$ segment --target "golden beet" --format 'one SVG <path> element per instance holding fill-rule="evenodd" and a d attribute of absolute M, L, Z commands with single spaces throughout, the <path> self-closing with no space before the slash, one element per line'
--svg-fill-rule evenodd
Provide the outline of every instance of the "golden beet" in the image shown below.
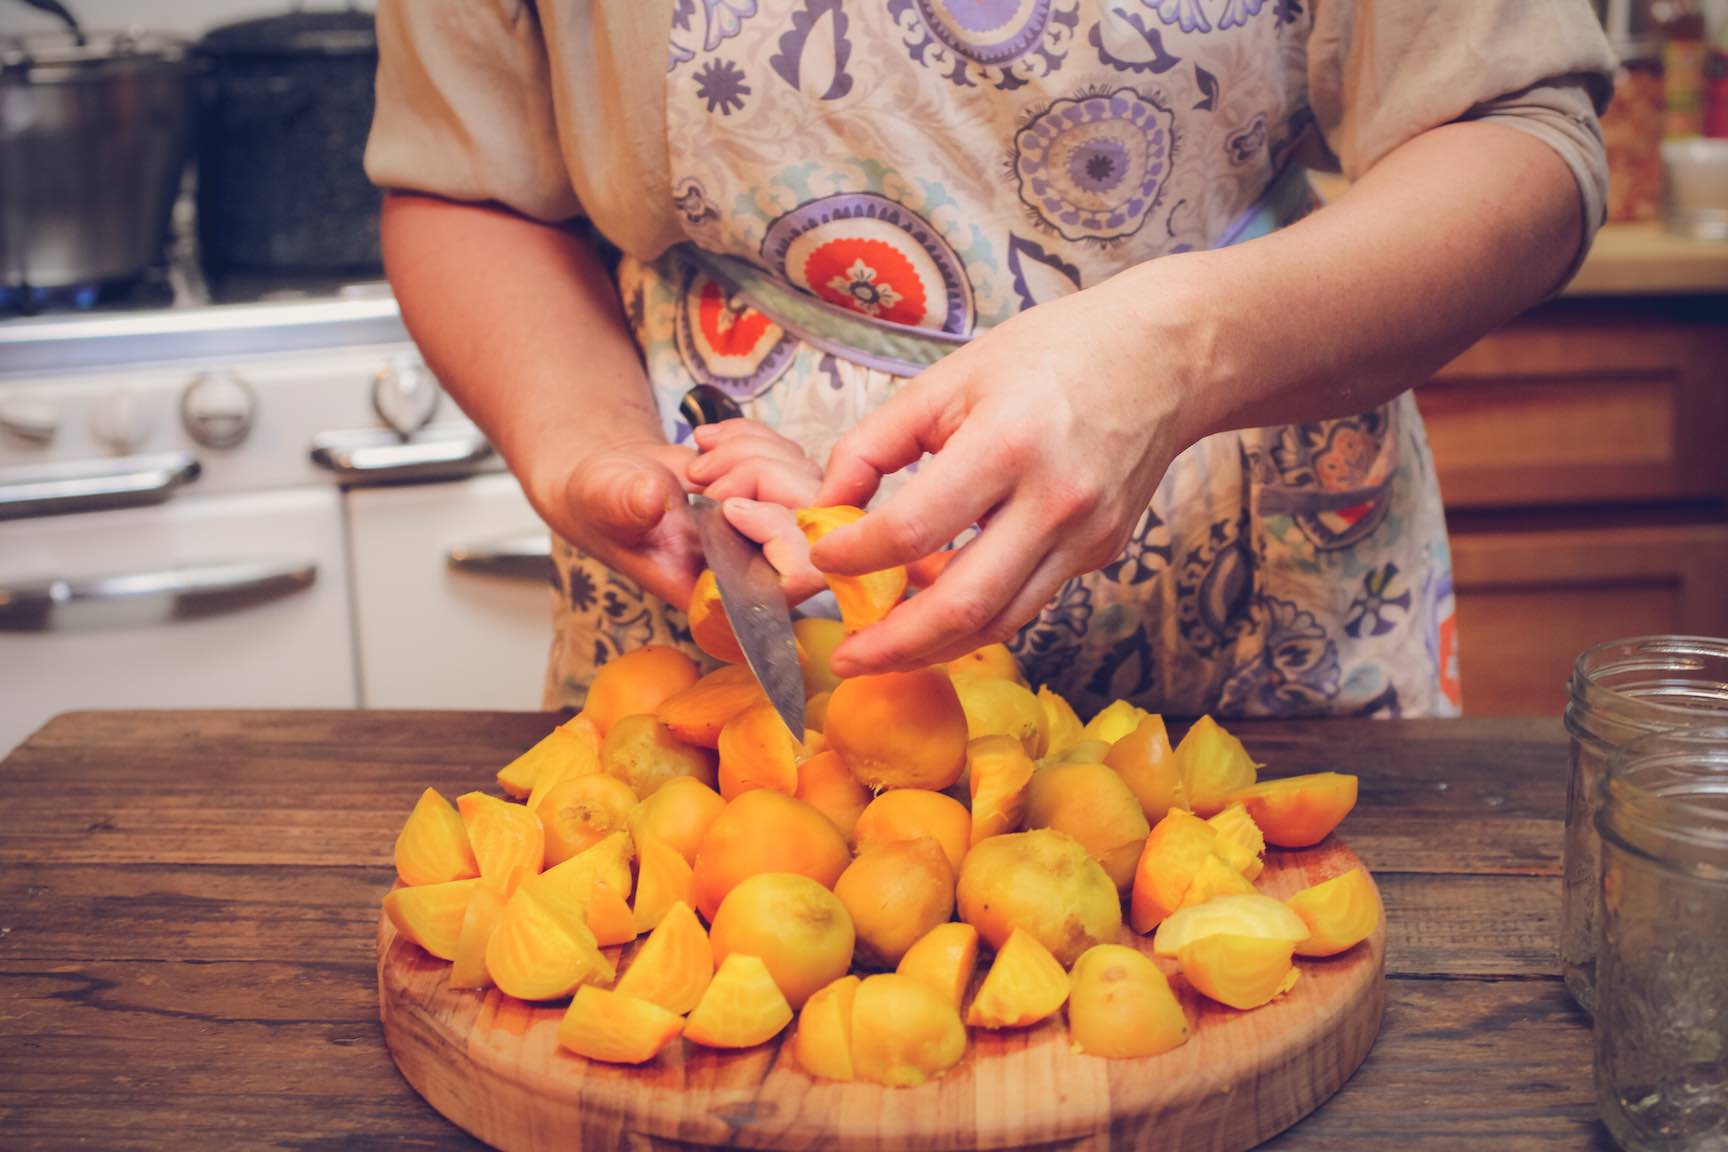
<path fill-rule="evenodd" d="M 976 967 L 979 936 L 975 928 L 963 922 L 950 922 L 935 926 L 914 943 L 902 957 L 896 969 L 899 974 L 920 980 L 937 990 L 959 1010 L 962 1005 Z"/>
<path fill-rule="evenodd" d="M 1153 940 L 1153 954 L 1159 957 L 1174 957 L 1188 944 L 1210 935 L 1250 936 L 1276 940 L 1295 946 L 1308 938 L 1309 929 L 1298 914 L 1275 899 L 1260 893 L 1220 896 L 1201 904 L 1177 910 L 1160 924 Z"/>
<path fill-rule="evenodd" d="M 883 619 L 906 592 L 909 578 L 905 566 L 896 567 L 854 576 L 824 575 L 834 596 L 846 633 L 856 632 Z M 796 510 L 796 521 L 811 546 L 835 528 L 855 522 L 863 517 L 864 510 L 848 506 L 819 507 Z"/>
<path fill-rule="evenodd" d="M 468 840 L 481 876 L 503 880 L 516 867 L 521 866 L 537 872 L 544 864 L 545 832 L 540 818 L 523 805 L 508 802 L 480 792 L 470 792 L 458 797 L 457 805 Z"/>
<path fill-rule="evenodd" d="M 1144 843 L 1136 868 L 1131 897 L 1131 922 L 1135 932 L 1148 933 L 1179 907 L 1193 879 L 1212 852 L 1219 834 L 1203 820 L 1183 810 L 1173 808 L 1151 831 Z"/>
<path fill-rule="evenodd" d="M 856 934 L 856 952 L 859 963 L 865 967 L 893 968 L 912 945 L 934 927 L 951 919 L 954 904 L 955 874 L 939 844 L 927 837 L 918 840 L 876 843 L 863 850 L 838 879 L 833 892 L 849 912 Z"/>
<path fill-rule="evenodd" d="M 1371 936 L 1381 919 L 1381 905 L 1376 886 L 1365 869 L 1358 866 L 1336 877 L 1298 892 L 1286 901 L 1286 905 L 1300 916 L 1309 929 L 1310 937 L 1296 945 L 1295 954 L 1308 957 L 1325 957 L 1341 953 Z"/>
<path fill-rule="evenodd" d="M 830 749 L 812 755 L 797 766 L 798 782 L 795 797 L 815 808 L 828 818 L 842 835 L 850 839 L 860 816 L 874 795 L 852 774 L 838 754 Z"/>
<path fill-rule="evenodd" d="M 1054 1014 L 1068 997 L 1071 983 L 1061 964 L 1035 937 L 1021 929 L 1015 929 L 998 952 L 968 1011 L 966 1023 L 992 1029 L 1029 1026 Z"/>
<path fill-rule="evenodd" d="M 1113 744 L 1136 729 L 1150 714 L 1143 709 L 1124 700 L 1116 700 L 1107 706 L 1088 721 L 1083 730 L 1083 738 L 1099 740 L 1108 745 Z"/>
<path fill-rule="evenodd" d="M 536 876 L 523 880 L 510 897 L 486 946 L 486 970 L 502 993 L 524 1000 L 551 1000 L 570 995 L 579 985 L 591 980 L 608 983 L 615 975 L 614 967 L 597 946 L 580 906 L 574 908 L 544 897 Z"/>
<path fill-rule="evenodd" d="M 636 842 L 638 865 L 632 916 L 635 928 L 638 933 L 652 930 L 674 903 L 690 904 L 693 900 L 692 868 L 677 850 L 659 840 L 648 838 Z"/>
<path fill-rule="evenodd" d="M 741 664 L 746 659 L 723 607 L 714 571 L 704 568 L 694 586 L 686 611 L 691 636 L 697 646 L 714 659 L 730 664 Z"/>
<path fill-rule="evenodd" d="M 435 789 L 427 788 L 421 795 L 394 843 L 394 858 L 398 877 L 404 885 L 434 884 L 475 877 L 480 874 L 462 819 L 455 808 Z"/>
<path fill-rule="evenodd" d="M 1137 799 L 1122 778 L 1109 767 L 1097 764 L 1075 763 L 1050 766 L 1035 773 L 1028 786 L 1026 816 L 1028 828 L 1054 828 L 1076 838 L 1106 871 L 1120 894 L 1126 895 L 1132 885 L 1137 861 L 1150 829 Z"/>
<path fill-rule="evenodd" d="M 1019 741 L 1029 756 L 1036 758 L 1044 754 L 1047 742 L 1047 719 L 1043 708 L 1032 692 L 1014 680 L 971 674 L 952 675 L 952 682 L 966 716 L 969 741 L 992 735 L 1007 735 Z"/>
<path fill-rule="evenodd" d="M 1164 974 L 1150 958 L 1130 947 L 1105 943 L 1088 950 L 1073 965 L 1068 1010 L 1070 1037 L 1077 1051 L 1105 1058 L 1132 1058 L 1156 1055 L 1184 1044 L 1191 1034 L 1185 1015 Z"/>
<path fill-rule="evenodd" d="M 755 676 L 747 666 L 728 665 L 706 675 L 689 687 L 667 698 L 654 711 L 657 718 L 678 738 L 688 743 L 709 748 L 716 748 L 722 728 L 731 718 L 750 706 L 766 698 Z"/>
<path fill-rule="evenodd" d="M 1018 927 L 1033 935 L 1063 963 L 1071 963 L 1089 946 L 1114 940 L 1121 927 L 1121 909 L 1115 885 L 1094 858 L 1072 837 L 1049 828 L 992 837 L 973 847 L 964 859 L 957 888 L 959 918 L 974 926 L 987 943 L 999 950 Z"/>
<path fill-rule="evenodd" d="M 650 1060 L 675 1039 L 683 1029 L 684 1021 L 676 1014 L 649 1002 L 589 985 L 580 987 L 561 1021 L 557 1036 L 560 1045 L 588 1059 L 623 1064 L 638 1065 Z"/>
<path fill-rule="evenodd" d="M 1189 907 L 1207 902 L 1220 896 L 1231 895 L 1254 894 L 1256 890 L 1252 883 L 1223 858 L 1215 852 L 1208 855 L 1194 875 L 1178 907 Z"/>
<path fill-rule="evenodd" d="M 1227 803 L 1242 803 L 1268 843 L 1287 848 L 1309 847 L 1320 842 L 1336 828 L 1354 807 L 1357 797 L 1357 777 L 1345 774 L 1325 772 L 1266 781 L 1240 789 L 1227 795 Z"/>
<path fill-rule="evenodd" d="M 1217 934 L 1194 940 L 1177 953 L 1183 975 L 1196 990 L 1211 999 L 1234 1008 L 1247 1010 L 1264 1004 L 1294 986 L 1298 974 L 1291 962 L 1293 945 L 1288 941 L 1258 937 Z"/>
<path fill-rule="evenodd" d="M 1266 846 L 1264 837 L 1243 804 L 1234 801 L 1206 821 L 1219 834 L 1213 849 L 1250 881 L 1258 877 L 1264 866 L 1263 855 Z"/>
<path fill-rule="evenodd" d="M 895 1087 L 912 1087 L 955 1066 L 965 1054 L 966 1032 L 956 1008 L 938 992 L 919 981 L 893 973 L 872 975 L 862 981 L 852 999 L 852 1042 L 854 1074 L 859 1079 Z"/>
<path fill-rule="evenodd" d="M 656 839 L 674 848 L 692 864 L 709 827 L 726 807 L 726 801 L 708 785 L 691 777 L 679 777 L 668 781 L 630 810 L 627 823 L 630 834 L 637 841 Z"/>
<path fill-rule="evenodd" d="M 976 675 L 1012 681 L 1023 686 L 1027 682 L 1012 652 L 1003 644 L 989 644 L 947 662 L 946 667 L 951 676 Z"/>
<path fill-rule="evenodd" d="M 856 822 L 852 837 L 855 848 L 861 852 L 874 844 L 932 837 L 940 846 L 956 872 L 970 845 L 970 815 L 965 806 L 951 796 L 922 789 L 905 788 L 883 792 L 870 802 Z"/>
<path fill-rule="evenodd" d="M 872 788 L 921 788 L 939 791 L 955 783 L 964 767 L 967 738 L 967 717 L 952 683 L 943 672 L 927 669 L 850 678 L 833 690 L 825 719 L 824 735 L 860 781 Z"/>
<path fill-rule="evenodd" d="M 793 626 L 796 641 L 804 655 L 801 666 L 807 699 L 831 691 L 839 685 L 841 679 L 831 671 L 831 659 L 833 652 L 845 638 L 845 629 L 840 621 L 817 617 L 805 617 L 795 621 Z"/>
<path fill-rule="evenodd" d="M 1230 800 L 1230 794 L 1255 783 L 1258 767 L 1239 740 L 1206 715 L 1194 723 L 1175 750 L 1175 758 L 1181 771 L 1186 798 L 1197 816 L 1209 817 L 1222 810 Z"/>
<path fill-rule="evenodd" d="M 746 709 L 727 722 L 718 739 L 720 794 L 728 801 L 751 789 L 764 788 L 792 795 L 797 789 L 800 745 L 772 704 L 764 701 Z"/>
<path fill-rule="evenodd" d="M 654 712 L 666 700 L 697 682 L 699 671 L 694 661 L 678 649 L 663 646 L 647 646 L 614 657 L 599 668 L 589 689 L 583 710 L 603 737 L 617 720 L 627 716 Z"/>
<path fill-rule="evenodd" d="M 852 858 L 844 839 L 826 816 L 806 803 L 770 790 L 756 789 L 739 796 L 712 823 L 697 855 L 693 871 L 693 888 L 698 910 L 711 920 L 725 897 L 739 882 L 757 874 L 785 872 L 805 875 L 830 888 Z"/>
<path fill-rule="evenodd" d="M 761 958 L 794 1011 L 815 991 L 848 971 L 853 958 L 855 937 L 853 924 L 845 906 L 827 887 L 806 876 L 789 873 L 764 873 L 747 878 L 729 892 L 712 919 L 709 937 L 716 964 L 723 964 L 728 956 L 738 952 Z"/>
<path fill-rule="evenodd" d="M 481 989 L 490 986 L 492 982 L 485 965 L 485 949 L 505 906 L 520 881 L 528 875 L 527 870 L 519 868 L 503 881 L 480 881 L 472 890 L 463 918 L 452 965 L 449 984 L 453 988 Z"/>
<path fill-rule="evenodd" d="M 766 1042 L 783 1030 L 793 1017 L 793 1011 L 760 957 L 733 952 L 718 968 L 696 1007 L 686 1019 L 685 1038 L 704 1046 L 729 1049 L 749 1047 Z"/>
<path fill-rule="evenodd" d="M 860 977 L 846 974 L 811 995 L 800 1011 L 793 1043 L 794 1053 L 802 1067 L 814 1077 L 845 1082 L 854 1080 L 854 1066 L 852 1056 L 852 1010 Z"/>
<path fill-rule="evenodd" d="M 1074 710 L 1065 698 L 1042 685 L 1037 692 L 1036 697 L 1044 713 L 1047 738 L 1045 755 L 1059 756 L 1071 746 L 1084 738 L 1083 726 Z"/>
<path fill-rule="evenodd" d="M 651 713 L 621 718 L 615 723 L 604 738 L 601 751 L 601 762 L 606 773 L 626 783 L 639 798 L 647 798 L 671 779 L 686 777 L 694 778 L 711 787 L 715 784 L 715 756 L 712 751 L 680 740 Z"/>
<path fill-rule="evenodd" d="M 988 736 L 969 743 L 967 753 L 967 772 L 971 803 L 971 843 L 975 844 L 988 837 L 1020 830 L 1025 820 L 1028 788 L 1034 773 L 1034 765 L 1019 741 L 1007 736 Z"/>
<path fill-rule="evenodd" d="M 1171 808 L 1188 809 L 1180 768 L 1174 756 L 1162 716 L 1152 715 L 1143 720 L 1136 729 L 1113 744 L 1103 761 L 1121 776 L 1140 802 L 1144 816 L 1151 825 L 1161 820 Z"/>
<path fill-rule="evenodd" d="M 580 713 L 553 730 L 497 773 L 497 781 L 506 794 L 521 800 L 532 793 L 542 777 L 553 776 L 557 780 L 598 770 L 600 735 L 594 724 L 586 715 Z"/>
<path fill-rule="evenodd" d="M 616 984 L 616 991 L 653 1002 L 675 1013 L 688 1013 L 699 1002 L 714 973 L 713 953 L 707 935 L 692 909 L 680 901 L 672 906 L 640 947 Z"/>
<path fill-rule="evenodd" d="M 534 810 L 545 830 L 544 845 L 545 865 L 552 866 L 567 860 L 627 826 L 629 814 L 638 801 L 636 795 L 625 781 L 606 775 L 590 775 L 567 780 L 551 789 Z"/>
<path fill-rule="evenodd" d="M 452 961 L 457 954 L 465 913 L 479 880 L 475 877 L 445 882 L 392 889 L 384 899 L 384 911 L 398 932 L 435 957 Z"/>

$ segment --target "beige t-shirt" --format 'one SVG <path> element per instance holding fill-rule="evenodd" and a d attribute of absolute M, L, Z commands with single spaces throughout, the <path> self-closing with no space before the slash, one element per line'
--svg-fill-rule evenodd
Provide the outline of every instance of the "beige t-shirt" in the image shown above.
<path fill-rule="evenodd" d="M 665 123 L 665 68 L 675 0 L 381 0 L 377 11 L 380 46 L 376 115 L 366 155 L 367 172 L 380 185 L 467 201 L 495 201 L 542 221 L 563 221 L 582 214 L 623 251 L 648 260 L 685 236 L 674 206 Z M 1604 216 L 1607 170 L 1597 114 L 1609 97 L 1614 59 L 1586 0 L 1312 0 L 1313 22 L 1307 43 L 1308 100 L 1324 143 L 1344 174 L 1353 180 L 1394 148 L 1425 130 L 1460 119 L 1489 119 L 1527 132 L 1553 147 L 1575 175 L 1584 212 L 1579 257 Z"/>

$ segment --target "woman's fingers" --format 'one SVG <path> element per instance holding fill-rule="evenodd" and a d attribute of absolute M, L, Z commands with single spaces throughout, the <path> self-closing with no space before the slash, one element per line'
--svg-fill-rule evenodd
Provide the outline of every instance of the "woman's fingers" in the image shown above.
<path fill-rule="evenodd" d="M 818 499 L 821 505 L 852 505 L 862 507 L 875 493 L 882 479 L 942 448 L 961 422 L 960 394 L 945 383 L 949 373 L 933 367 L 910 382 L 840 438 L 830 455 Z"/>
<path fill-rule="evenodd" d="M 1015 500 L 1003 508 L 991 525 L 956 555 L 933 585 L 896 607 L 884 620 L 847 639 L 832 655 L 833 670 L 843 677 L 916 667 L 932 662 L 939 652 L 959 654 L 1006 637 L 986 631 L 1002 616 L 1003 607 L 1020 597 L 1033 573 L 1043 564 L 1050 541 L 1032 509 Z"/>
<path fill-rule="evenodd" d="M 958 641 L 930 652 L 930 663 L 945 662 L 964 655 L 985 643 L 1005 642 L 1016 634 L 1029 622 L 1058 594 L 1066 580 L 1073 576 L 1071 556 L 1059 551 L 1047 555 L 1035 568 L 1020 591 L 1013 597 L 992 622 L 980 629 L 976 636 Z M 991 637 L 988 642 L 977 637 Z"/>
<path fill-rule="evenodd" d="M 640 540 L 664 518 L 675 499 L 683 501 L 682 487 L 671 469 L 637 452 L 605 452 L 593 454 L 571 472 L 566 496 L 581 521 L 591 529 L 623 544 Z"/>
<path fill-rule="evenodd" d="M 797 603 L 820 591 L 826 585 L 823 576 L 810 564 L 808 544 L 791 508 L 775 503 L 765 503 L 743 498 L 729 498 L 723 502 L 723 511 L 730 523 L 741 533 L 762 545 L 765 557 L 781 576 L 782 586 L 790 602 Z"/>
<path fill-rule="evenodd" d="M 797 444 L 772 432 L 763 435 L 739 434 L 706 448 L 689 465 L 689 476 L 696 483 L 710 483 L 750 460 L 772 459 L 805 465 L 813 476 L 820 477 L 820 471 Z"/>
<path fill-rule="evenodd" d="M 987 515 L 1014 487 L 1019 478 L 1003 463 L 987 421 L 969 421 L 933 456 L 923 462 L 894 495 L 854 524 L 838 528 L 822 538 L 813 549 L 813 561 L 821 570 L 835 574 L 860 574 L 917 561 L 940 549 Z M 824 504 L 829 482 L 825 480 L 822 497 Z"/>
<path fill-rule="evenodd" d="M 787 510 L 811 505 L 820 482 L 820 475 L 808 461 L 791 462 L 768 458 L 757 458 L 745 462 L 721 476 L 704 489 L 705 494 L 717 501 L 739 498 L 769 502 L 781 505 Z"/>

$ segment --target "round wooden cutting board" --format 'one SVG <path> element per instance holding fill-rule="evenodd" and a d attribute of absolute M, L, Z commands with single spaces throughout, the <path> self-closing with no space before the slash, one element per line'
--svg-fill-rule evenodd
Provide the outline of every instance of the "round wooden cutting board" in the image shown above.
<path fill-rule="evenodd" d="M 448 964 L 428 956 L 381 919 L 378 946 L 380 1016 L 388 1045 L 404 1077 L 438 1111 L 471 1134 L 507 1152 L 681 1148 L 687 1145 L 833 1151 L 1004 1148 L 1240 1150 L 1252 1147 L 1312 1112 L 1349 1078 L 1372 1046 L 1381 1022 L 1384 993 L 1384 921 L 1368 942 L 1330 960 L 1296 960 L 1302 975 L 1291 991 L 1266 1007 L 1241 1013 L 1198 997 L 1179 977 L 1171 979 L 1193 1027 L 1188 1043 L 1159 1057 L 1112 1061 L 1074 1053 L 1062 1014 L 1031 1029 L 993 1033 L 972 1029 L 964 1062 L 938 1079 L 912 1090 L 815 1080 L 801 1071 L 785 1039 L 742 1052 L 716 1052 L 679 1040 L 647 1066 L 632 1068 L 593 1063 L 558 1047 L 555 1036 L 565 1005 L 532 1005 L 487 992 L 450 990 Z M 1278 899 L 1344 872 L 1359 861 L 1334 839 L 1313 850 L 1271 853 L 1257 887 Z M 1124 929 L 1123 940 L 1149 952 L 1151 942 Z"/>

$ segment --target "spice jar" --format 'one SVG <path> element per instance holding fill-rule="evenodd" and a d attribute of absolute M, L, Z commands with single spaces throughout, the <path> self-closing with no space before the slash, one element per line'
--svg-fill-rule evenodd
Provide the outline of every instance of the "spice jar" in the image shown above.
<path fill-rule="evenodd" d="M 1593 1011 L 1599 892 L 1599 842 L 1595 819 L 1608 760 L 1614 749 L 1648 733 L 1713 723 L 1728 724 L 1728 640 L 1695 637 L 1661 636 L 1611 641 L 1588 649 L 1576 659 L 1564 721 L 1572 739 L 1566 822 L 1560 952 L 1564 980 L 1575 1001 Z"/>
<path fill-rule="evenodd" d="M 1622 46 L 1620 67 L 1616 70 L 1614 98 L 1601 123 L 1609 171 L 1607 219 L 1613 222 L 1652 220 L 1658 216 L 1662 197 L 1662 169 L 1660 146 L 1664 131 L 1666 102 L 1660 44 L 1640 42 Z"/>
<path fill-rule="evenodd" d="M 1602 1117 L 1615 1139 L 1627 1152 L 1721 1152 L 1728 1149 L 1728 965 L 1721 952 L 1728 939 L 1728 728 L 1690 728 L 1643 737 L 1618 750 L 1611 762 L 1597 822 L 1602 842 L 1602 905 L 1595 1022 L 1595 1080 Z"/>

